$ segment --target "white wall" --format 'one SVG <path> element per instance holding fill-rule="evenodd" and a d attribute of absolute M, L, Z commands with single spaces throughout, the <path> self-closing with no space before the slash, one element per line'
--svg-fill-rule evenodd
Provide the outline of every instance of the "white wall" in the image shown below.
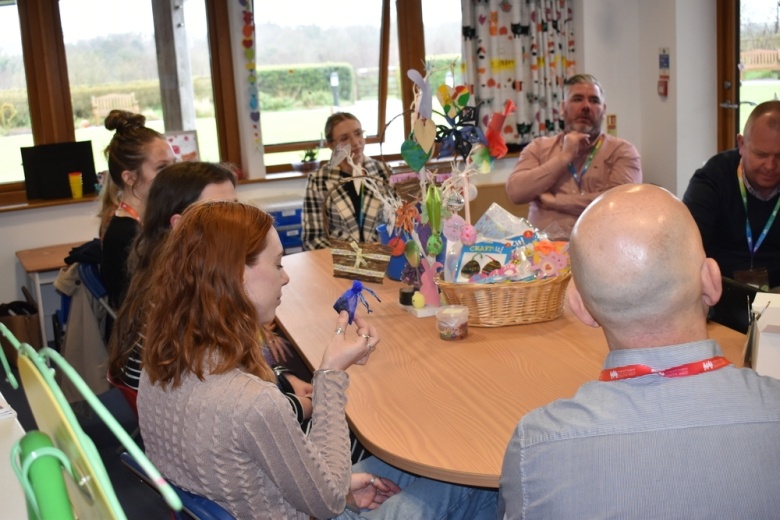
<path fill-rule="evenodd" d="M 581 0 L 575 2 L 574 8 L 575 18 L 580 12 L 582 26 L 575 35 L 577 71 L 591 74 L 597 77 L 606 94 L 607 113 L 617 115 L 617 135 L 635 145 L 641 153 L 641 106 L 638 99 L 640 84 L 639 74 L 641 61 L 637 58 L 640 54 L 639 40 L 637 36 L 639 32 L 638 0 Z"/>
<path fill-rule="evenodd" d="M 715 2 L 708 0 L 677 0 L 676 5 L 677 12 L 676 37 L 678 50 L 675 71 L 675 76 L 678 80 L 677 94 L 678 100 L 676 111 L 677 177 L 676 194 L 682 196 L 693 173 L 708 159 L 717 152 L 717 113 L 719 100 L 717 98 L 717 69 L 716 64 L 717 20 Z"/>
<path fill-rule="evenodd" d="M 636 145 L 641 155 L 646 181 L 661 185 L 681 196 L 695 168 L 716 152 L 715 35 L 715 2 L 707 0 L 574 0 L 578 70 L 596 75 L 606 89 L 608 112 L 618 115 L 618 134 Z M 0 213 L 0 241 L 4 246 L 0 256 L 0 302 L 21 298 L 20 288 L 26 277 L 15 256 L 15 251 L 53 244 L 92 239 L 97 233 L 96 204 L 82 203 L 55 207 Z M 253 184 L 239 187 L 240 196 L 247 201 L 289 195 L 302 197 L 305 183 L 300 179 Z M 661 45 L 671 49 L 671 80 L 668 99 L 657 97 L 658 49 Z M 511 159 L 498 164 L 494 173 L 477 182 L 502 182 L 513 163 Z M 59 306 L 52 289 L 44 298 L 48 311 Z"/>
<path fill-rule="evenodd" d="M 681 197 L 695 168 L 717 151 L 716 46 L 716 5 L 710 0 L 575 0 L 574 7 L 577 24 L 577 50 L 578 70 L 596 75 L 607 92 L 607 112 L 618 115 L 618 135 L 633 143 L 641 153 L 644 181 L 660 185 Z M 662 46 L 670 49 L 670 79 L 668 97 L 662 98 L 656 93 L 659 70 L 659 50 Z"/>

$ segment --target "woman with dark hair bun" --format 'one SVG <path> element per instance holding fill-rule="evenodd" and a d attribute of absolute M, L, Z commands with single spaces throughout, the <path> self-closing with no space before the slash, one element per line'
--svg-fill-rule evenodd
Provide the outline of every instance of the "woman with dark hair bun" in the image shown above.
<path fill-rule="evenodd" d="M 140 358 L 143 345 L 142 329 L 144 324 L 142 315 L 149 286 L 152 266 L 160 245 L 187 207 L 198 201 L 209 200 L 236 200 L 236 175 L 231 167 L 209 162 L 179 162 L 163 168 L 153 181 L 147 197 L 145 217 L 131 249 L 127 264 L 131 278 L 125 298 L 117 313 L 108 347 L 109 355 L 109 374 L 116 380 L 120 380 L 129 387 L 137 389 L 141 366 Z"/>
<path fill-rule="evenodd" d="M 163 134 L 145 126 L 146 118 L 142 115 L 113 109 L 105 119 L 105 128 L 116 131 L 105 151 L 111 180 L 117 189 L 118 206 L 113 216 L 108 222 L 102 241 L 102 252 L 101 271 L 108 293 L 109 304 L 115 309 L 119 308 L 125 296 L 130 279 L 127 267 L 127 261 L 131 245 L 137 233 L 145 211 L 147 194 L 152 181 L 161 169 L 175 162 L 173 150 Z"/>

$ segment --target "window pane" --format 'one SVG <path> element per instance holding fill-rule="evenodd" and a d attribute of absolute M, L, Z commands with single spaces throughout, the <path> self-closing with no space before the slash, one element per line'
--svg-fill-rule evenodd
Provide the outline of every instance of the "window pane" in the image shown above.
<path fill-rule="evenodd" d="M 107 166 L 103 152 L 114 133 L 104 128 L 104 119 L 112 107 L 146 114 L 147 125 L 159 131 L 163 131 L 160 97 L 151 2 L 126 2 L 122 0 L 104 0 L 100 2 L 85 0 L 59 0 L 60 10 L 77 141 L 92 140 L 96 171 L 106 170 Z M 93 98 L 115 94 L 127 96 L 121 101 L 109 102 L 93 111 Z M 130 96 L 138 103 L 133 106 Z M 102 20 L 98 25 L 94 20 Z"/>
<path fill-rule="evenodd" d="M 194 104 L 200 156 L 201 160 L 216 162 L 220 161 L 215 113 L 208 41 L 205 0 L 186 0 L 184 4 L 185 26 L 186 27 L 193 85 Z"/>
<path fill-rule="evenodd" d="M 740 0 L 740 38 L 739 43 L 740 59 L 740 85 L 739 96 L 740 104 L 736 107 L 739 112 L 739 126 L 736 132 L 741 133 L 754 106 L 762 102 L 780 97 L 780 72 L 777 68 L 777 57 L 780 52 L 780 3 L 763 0 Z"/>
<path fill-rule="evenodd" d="M 255 17 L 257 48 L 258 84 L 260 93 L 261 125 L 264 145 L 322 140 L 325 121 L 334 111 L 349 111 L 359 118 L 368 136 L 378 135 L 378 88 L 382 0 L 342 0 L 326 2 L 319 0 L 300 0 L 296 2 L 255 2 Z M 266 165 L 274 165 L 300 161 L 302 152 L 265 154 Z M 329 151 L 323 150 L 318 159 L 329 159 Z M 397 88 L 390 93 L 397 96 Z"/>
<path fill-rule="evenodd" d="M 0 183 L 24 181 L 24 176 L 20 148 L 32 146 L 34 143 L 30 124 L 28 100 L 24 68 L 18 12 L 16 3 L 0 5 Z"/>
<path fill-rule="evenodd" d="M 443 70 L 432 79 L 431 87 L 435 88 L 444 82 L 450 85 L 458 85 L 463 83 L 461 63 L 462 44 L 461 46 L 462 18 L 460 8 L 446 10 L 441 8 L 440 0 L 422 0 L 422 10 L 425 27 L 424 39 L 427 60 L 436 64 L 437 69 L 447 63 L 456 62 L 453 75 L 448 74 L 448 70 Z"/>
<path fill-rule="evenodd" d="M 426 60 L 434 66 L 435 70 L 430 77 L 430 83 L 433 93 L 433 111 L 442 113 L 441 105 L 435 94 L 437 88 L 442 84 L 452 86 L 464 84 L 461 63 L 461 37 L 462 17 L 460 8 L 446 10 L 441 8 L 440 2 L 436 0 L 422 0 L 422 10 L 425 27 L 424 37 L 426 54 Z M 441 116 L 434 114 L 434 120 L 439 124 L 446 124 L 446 120 Z M 455 62 L 455 68 L 451 70 L 446 65 Z"/>
<path fill-rule="evenodd" d="M 165 133 L 154 33 L 154 20 L 151 2 L 127 2 L 123 0 L 105 0 L 98 2 L 87 0 L 60 0 L 60 7 L 77 141 L 91 140 L 97 171 L 104 170 L 107 166 L 103 152 L 114 133 L 104 127 L 105 116 L 114 107 L 145 114 L 147 126 Z M 193 85 L 195 120 L 201 159 L 219 161 L 206 31 L 204 0 L 186 0 L 184 15 Z M 120 98 L 111 100 L 102 97 L 119 93 Z M 188 107 L 187 101 L 181 100 L 184 110 Z M 95 24 L 94 19 L 101 19 L 101 24 Z"/>
<path fill-rule="evenodd" d="M 401 89 L 402 81 L 409 81 L 406 75 L 406 71 L 401 71 L 398 57 L 399 50 L 396 3 L 391 1 L 390 13 L 391 17 L 388 68 L 388 93 L 386 101 L 386 119 L 384 141 L 381 146 L 377 144 L 367 143 L 365 147 L 365 153 L 372 156 L 396 155 L 400 153 L 401 145 L 405 139 L 404 128 L 403 106 L 401 96 Z"/>

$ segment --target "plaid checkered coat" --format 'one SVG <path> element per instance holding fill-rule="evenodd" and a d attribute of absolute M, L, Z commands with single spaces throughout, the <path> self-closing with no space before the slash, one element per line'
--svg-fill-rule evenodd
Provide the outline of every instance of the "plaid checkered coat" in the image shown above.
<path fill-rule="evenodd" d="M 320 249 L 330 247 L 323 221 L 323 206 L 325 197 L 329 190 L 338 184 L 339 180 L 352 175 L 326 164 L 309 177 L 305 194 L 303 213 L 303 247 L 307 250 Z M 358 217 L 347 190 L 346 184 L 342 184 L 332 193 L 328 203 L 328 215 L 330 235 L 339 239 L 360 241 Z M 376 227 L 383 222 L 379 218 L 383 204 L 370 190 L 366 190 L 364 197 L 364 209 L 365 213 L 363 227 L 365 242 L 379 242 Z M 362 165 L 368 176 L 379 176 L 388 181 L 391 172 L 386 164 L 367 157 Z M 390 192 L 392 188 L 387 184 L 377 183 L 379 189 Z"/>

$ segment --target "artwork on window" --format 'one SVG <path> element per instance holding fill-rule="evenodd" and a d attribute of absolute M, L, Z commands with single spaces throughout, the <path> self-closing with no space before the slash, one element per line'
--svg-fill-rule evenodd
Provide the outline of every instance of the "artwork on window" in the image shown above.
<path fill-rule="evenodd" d="M 182 161 L 200 161 L 197 137 L 197 132 L 193 130 L 189 131 L 176 131 L 166 132 L 165 135 L 172 148 L 177 160 Z"/>

